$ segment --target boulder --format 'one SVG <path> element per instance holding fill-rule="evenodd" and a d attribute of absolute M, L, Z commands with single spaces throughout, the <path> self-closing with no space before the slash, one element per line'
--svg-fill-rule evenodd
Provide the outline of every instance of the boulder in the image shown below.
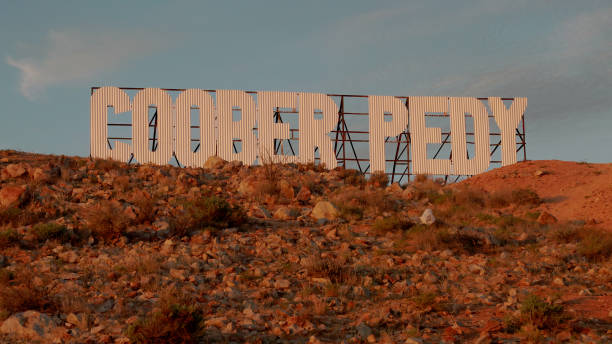
<path fill-rule="evenodd" d="M 420 218 L 421 223 L 427 225 L 433 225 L 436 221 L 436 219 L 434 215 L 432 210 L 429 208 L 427 208 L 422 214 Z"/>
<path fill-rule="evenodd" d="M 403 190 L 399 184 L 399 183 L 396 182 L 386 187 L 385 191 L 388 193 L 395 195 L 402 195 L 403 191 Z"/>
<path fill-rule="evenodd" d="M 279 192 L 280 196 L 284 198 L 289 200 L 293 199 L 294 195 L 294 191 L 293 188 L 290 183 L 283 179 L 281 180 L 280 180 L 278 184 L 279 188 Z"/>
<path fill-rule="evenodd" d="M 8 207 L 15 206 L 19 205 L 25 196 L 26 188 L 22 186 L 4 186 L 0 191 L 0 207 Z"/>
<path fill-rule="evenodd" d="M 219 169 L 223 167 L 226 163 L 226 161 L 215 155 L 216 156 L 212 156 L 207 159 L 204 165 L 204 168 L 211 169 Z"/>
<path fill-rule="evenodd" d="M 241 195 L 246 196 L 251 196 L 256 194 L 257 192 L 257 184 L 255 180 L 250 178 L 247 178 L 240 182 L 239 186 L 237 190 Z"/>
<path fill-rule="evenodd" d="M 58 337 L 58 321 L 46 315 L 35 311 L 31 310 L 15 314 L 4 321 L 0 327 L 0 333 L 9 334 L 19 337 L 34 340 L 46 342 L 51 342 Z"/>
<path fill-rule="evenodd" d="M 295 217 L 292 211 L 287 207 L 281 207 L 275 211 L 273 215 L 274 219 L 285 220 L 290 220 L 294 218 Z"/>
<path fill-rule="evenodd" d="M 303 202 L 307 202 L 310 200 L 311 196 L 311 191 L 307 188 L 309 187 L 302 186 L 299 191 L 296 197 L 298 201 Z"/>
<path fill-rule="evenodd" d="M 319 201 L 315 206 L 312 211 L 311 216 L 317 220 L 321 219 L 325 219 L 332 220 L 339 218 L 339 211 L 331 202 L 327 201 Z"/>
<path fill-rule="evenodd" d="M 415 198 L 416 193 L 416 189 L 413 187 L 409 185 L 401 193 L 401 198 L 405 199 L 406 200 L 411 200 L 414 198 Z"/>
<path fill-rule="evenodd" d="M 543 211 L 539 216 L 537 219 L 537 221 L 539 224 L 546 225 L 557 223 L 558 219 L 551 214 L 545 211 Z"/>
<path fill-rule="evenodd" d="M 23 164 L 8 164 L 2 173 L 3 177 L 3 179 L 10 178 L 17 178 L 22 176 L 27 173 L 27 169 L 25 165 Z"/>

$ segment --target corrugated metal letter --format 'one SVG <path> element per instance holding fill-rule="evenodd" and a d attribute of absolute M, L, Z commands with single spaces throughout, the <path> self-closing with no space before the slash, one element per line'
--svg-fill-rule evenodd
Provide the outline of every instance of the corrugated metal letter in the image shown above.
<path fill-rule="evenodd" d="M 448 112 L 448 97 L 417 97 L 410 97 L 409 103 L 410 125 L 410 131 L 413 145 L 412 146 L 413 174 L 450 174 L 451 166 L 451 161 L 447 159 L 428 159 L 426 149 L 428 143 L 441 143 L 441 128 L 427 128 L 425 120 L 425 112 L 442 113 Z"/>
<path fill-rule="evenodd" d="M 502 166 L 513 164 L 517 162 L 516 151 L 516 137 L 515 131 L 525 111 L 527 104 L 527 98 L 523 97 L 516 97 L 508 110 L 499 97 L 488 97 L 489 103 L 496 121 L 501 131 L 502 153 Z"/>
<path fill-rule="evenodd" d="M 91 132 L 90 143 L 90 153 L 93 158 L 112 159 L 124 162 L 128 161 L 131 155 L 132 147 L 126 143 L 115 141 L 115 148 L 111 150 L 108 144 L 108 127 L 107 108 L 111 105 L 114 109 L 114 113 L 117 114 L 130 111 L 130 100 L 128 95 L 122 90 L 116 87 L 107 86 L 97 89 L 92 95 L 90 101 L 90 128 Z"/>
<path fill-rule="evenodd" d="M 314 162 L 315 155 L 314 152 L 315 147 L 319 148 L 321 163 L 325 164 L 326 168 L 331 169 L 337 167 L 337 162 L 332 145 L 331 138 L 327 135 L 336 127 L 338 120 L 338 108 L 333 99 L 324 94 L 318 93 L 299 93 L 299 156 L 300 162 L 305 163 Z M 315 110 L 321 110 L 323 119 L 315 119 Z"/>
<path fill-rule="evenodd" d="M 176 100 L 176 149 L 175 153 L 178 159 L 183 165 L 191 167 L 203 167 L 207 159 L 211 156 L 215 154 L 215 148 L 216 144 L 214 123 L 215 119 L 214 102 L 211 96 L 208 92 L 197 89 L 188 89 L 180 94 Z M 199 110 L 200 137 L 200 146 L 198 151 L 194 153 L 191 149 L 191 107 L 193 106 Z"/>
<path fill-rule="evenodd" d="M 385 138 L 398 135 L 406 129 L 408 124 L 408 113 L 407 109 L 400 99 L 390 96 L 368 96 L 369 116 L 369 136 L 370 168 L 371 172 L 385 171 Z M 389 111 L 392 115 L 392 119 L 389 123 L 384 120 L 384 113 Z"/>
<path fill-rule="evenodd" d="M 252 97 L 244 91 L 234 90 L 216 90 L 217 106 L 219 117 L 219 157 L 228 161 L 239 160 L 248 165 L 254 164 L 257 155 L 256 138 L 253 132 L 256 119 L 256 110 L 254 101 Z M 242 142 L 242 151 L 238 153 L 233 152 L 233 138 L 239 138 Z M 233 107 L 239 107 L 241 111 L 241 121 L 233 121 L 232 111 Z"/>
<path fill-rule="evenodd" d="M 489 148 L 489 125 L 488 114 L 486 108 L 482 102 L 476 98 L 470 97 L 450 97 L 450 103 L 451 109 L 450 113 L 451 127 L 452 165 L 454 175 L 473 175 L 485 172 L 490 163 Z M 465 113 L 471 114 L 474 124 L 474 136 L 475 156 L 469 160 L 467 156 L 466 127 Z"/>
<path fill-rule="evenodd" d="M 166 92 L 158 88 L 147 88 L 138 92 L 134 98 L 133 106 L 132 132 L 134 151 L 134 156 L 138 162 L 143 164 L 150 163 L 161 165 L 167 164 L 172 156 L 172 99 Z M 155 151 L 150 151 L 148 147 L 149 136 L 148 117 L 148 107 L 154 104 L 157 108 L 157 129 L 159 137 L 157 148 Z"/>
<path fill-rule="evenodd" d="M 297 93 L 293 92 L 268 92 L 262 91 L 257 93 L 258 107 L 258 120 L 257 118 L 259 133 L 259 156 L 262 163 L 266 162 L 279 163 L 293 163 L 298 161 L 298 156 L 280 155 L 275 155 L 274 139 L 290 139 L 290 127 L 289 123 L 274 123 L 274 109 L 275 107 L 296 109 L 297 105 Z"/>

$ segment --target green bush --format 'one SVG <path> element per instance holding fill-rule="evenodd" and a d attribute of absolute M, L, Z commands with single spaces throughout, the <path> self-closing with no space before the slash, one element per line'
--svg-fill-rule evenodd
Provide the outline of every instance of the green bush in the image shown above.
<path fill-rule="evenodd" d="M 232 207 L 225 199 L 215 196 L 209 196 L 190 201 L 184 201 L 180 203 L 178 208 L 182 208 L 172 220 L 171 226 L 173 234 L 181 236 L 191 232 L 207 228 L 219 229 L 223 228 L 239 226 L 246 221 L 246 216 L 242 208 L 238 207 Z"/>
<path fill-rule="evenodd" d="M 62 242 L 66 241 L 70 239 L 70 234 L 67 230 L 65 226 L 56 223 L 51 222 L 43 224 L 38 224 L 32 227 L 32 230 L 37 240 L 42 243 L 46 241 L 51 239 L 58 240 Z"/>
<path fill-rule="evenodd" d="M 521 304 L 519 321 L 521 325 L 530 324 L 540 329 L 552 329 L 558 326 L 566 319 L 563 306 L 560 304 L 554 304 L 547 302 L 537 295 L 529 294 Z"/>
<path fill-rule="evenodd" d="M 375 232 L 380 233 L 384 233 L 401 230 L 409 229 L 413 225 L 411 222 L 401 219 L 398 215 L 394 215 L 389 217 L 384 218 L 380 218 L 375 221 L 372 227 Z"/>
<path fill-rule="evenodd" d="M 8 229 L 0 230 L 0 248 L 4 248 L 13 245 L 19 241 L 19 236 L 17 232 L 13 229 Z"/>
<path fill-rule="evenodd" d="M 605 259 L 612 255 L 612 234 L 607 232 L 594 230 L 591 230 L 583 233 L 578 244 L 578 253 L 591 261 L 597 261 Z"/>

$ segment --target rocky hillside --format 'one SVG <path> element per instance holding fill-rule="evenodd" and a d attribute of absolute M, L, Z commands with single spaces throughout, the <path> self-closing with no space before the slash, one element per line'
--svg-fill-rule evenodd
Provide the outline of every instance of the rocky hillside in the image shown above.
<path fill-rule="evenodd" d="M 367 181 L 357 172 L 337 169 L 330 172 L 311 165 L 271 165 L 248 167 L 211 158 L 203 169 L 130 165 L 102 160 L 0 151 L 0 341 L 10 343 L 178 343 L 223 342 L 367 343 L 512 342 L 609 342 L 612 337 L 612 237 L 611 230 L 612 166 L 551 161 L 535 161 L 502 168 L 448 187 L 424 177 L 406 185 L 388 185 L 385 175 L 376 175 Z"/>

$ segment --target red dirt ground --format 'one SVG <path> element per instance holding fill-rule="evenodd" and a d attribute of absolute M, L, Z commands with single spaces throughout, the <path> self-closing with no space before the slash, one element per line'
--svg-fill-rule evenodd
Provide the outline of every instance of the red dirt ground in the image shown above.
<path fill-rule="evenodd" d="M 506 189 L 527 188 L 536 192 L 544 201 L 540 206 L 540 210 L 549 212 L 561 222 L 583 220 L 588 225 L 612 231 L 612 163 L 600 164 L 572 162 L 553 160 L 540 160 L 523 162 L 497 169 L 471 178 L 460 183 L 485 190 L 489 192 Z"/>

